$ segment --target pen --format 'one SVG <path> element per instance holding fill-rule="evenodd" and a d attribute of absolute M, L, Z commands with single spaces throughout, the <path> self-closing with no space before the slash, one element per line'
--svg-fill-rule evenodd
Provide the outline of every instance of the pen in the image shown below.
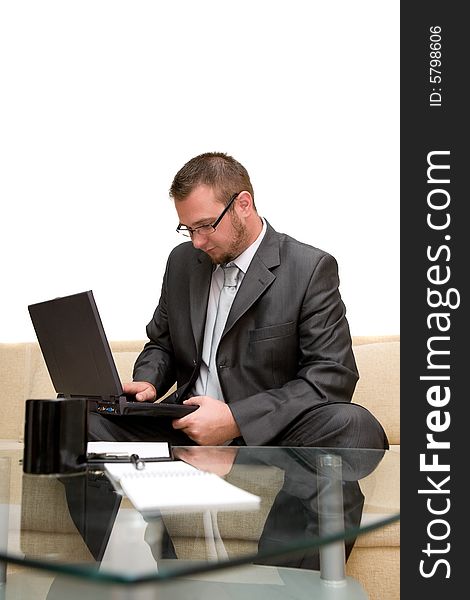
<path fill-rule="evenodd" d="M 103 453 L 88 453 L 86 457 L 90 460 L 99 459 L 107 459 L 111 460 L 124 459 L 129 460 L 129 454 L 126 452 L 121 452 L 109 453 L 105 452 Z"/>
<path fill-rule="evenodd" d="M 140 470 L 145 467 L 145 462 L 167 462 L 173 459 L 166 457 L 139 457 L 139 455 L 135 454 L 130 455 L 126 453 L 115 453 L 111 454 L 103 453 L 90 453 L 87 458 L 87 464 L 94 464 L 115 463 L 130 463 L 134 464 L 136 468 Z"/>

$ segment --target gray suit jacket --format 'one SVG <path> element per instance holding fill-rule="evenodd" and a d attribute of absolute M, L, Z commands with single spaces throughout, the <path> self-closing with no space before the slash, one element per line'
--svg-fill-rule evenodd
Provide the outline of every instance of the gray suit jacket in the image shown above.
<path fill-rule="evenodd" d="M 267 231 L 243 279 L 232 306 L 217 352 L 218 373 L 224 395 L 247 445 L 266 445 L 296 419 L 313 406 L 331 402 L 350 402 L 358 377 L 344 305 L 340 297 L 337 263 L 331 255 L 276 231 L 268 224 Z M 208 256 L 188 242 L 177 246 L 169 256 L 163 282 L 160 301 L 147 328 L 148 342 L 136 361 L 133 375 L 134 381 L 148 381 L 155 385 L 160 397 L 177 381 L 179 400 L 191 391 L 200 369 L 207 303 L 213 266 Z"/>

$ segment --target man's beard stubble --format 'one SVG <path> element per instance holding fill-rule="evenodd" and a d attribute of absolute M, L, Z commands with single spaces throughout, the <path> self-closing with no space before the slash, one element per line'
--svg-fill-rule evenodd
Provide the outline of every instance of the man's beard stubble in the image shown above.
<path fill-rule="evenodd" d="M 246 227 L 235 213 L 232 216 L 232 223 L 234 231 L 232 240 L 229 247 L 225 253 L 216 258 L 211 258 L 213 264 L 226 264 L 238 257 L 248 246 L 249 235 Z"/>

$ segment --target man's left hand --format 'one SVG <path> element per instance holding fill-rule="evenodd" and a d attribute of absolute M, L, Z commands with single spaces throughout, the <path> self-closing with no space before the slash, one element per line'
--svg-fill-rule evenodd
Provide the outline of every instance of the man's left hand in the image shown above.
<path fill-rule="evenodd" d="M 173 428 L 181 430 L 199 445 L 212 446 L 221 445 L 228 441 L 240 436 L 240 431 L 235 421 L 232 413 L 227 404 L 217 399 L 207 396 L 195 396 L 184 401 L 183 404 L 188 405 L 199 405 L 199 409 L 179 419 L 173 420 Z"/>

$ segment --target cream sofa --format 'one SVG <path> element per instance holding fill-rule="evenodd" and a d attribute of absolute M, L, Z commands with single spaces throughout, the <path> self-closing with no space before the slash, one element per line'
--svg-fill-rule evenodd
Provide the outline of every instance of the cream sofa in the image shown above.
<path fill-rule="evenodd" d="M 399 404 L 399 336 L 354 337 L 354 351 L 361 376 L 356 389 L 353 401 L 363 405 L 373 412 L 385 428 L 391 445 L 391 453 L 396 455 L 400 449 Z M 0 404 L 1 408 L 0 439 L 22 442 L 24 433 L 24 401 L 29 398 L 54 398 L 55 394 L 37 343 L 19 343 L 15 344 L 0 344 Z M 347 564 L 347 573 L 361 582 L 372 600 L 399 600 L 399 524 L 395 523 L 387 527 L 359 537 Z M 399 460 L 386 460 L 371 475 L 361 480 L 360 485 L 367 499 L 363 513 L 386 513 L 389 508 L 399 510 Z M 133 363 L 144 342 L 138 341 L 111 342 L 113 354 L 122 380 L 130 380 Z M 257 489 L 260 479 L 254 471 L 248 481 L 236 481 L 237 473 L 233 474 L 234 482 L 259 493 L 264 498 L 267 512 L 272 499 L 283 482 L 274 470 L 268 477 L 264 476 L 264 489 Z M 232 538 L 233 546 L 237 552 L 252 552 L 258 532 L 252 530 L 252 539 L 240 539 L 240 528 L 237 522 L 220 523 L 221 534 L 224 540 Z M 187 528 L 184 518 L 168 519 L 167 526 L 174 540 L 178 556 L 195 551 L 188 547 L 190 536 L 185 536 Z M 55 531 L 63 531 L 64 535 L 76 533 L 72 524 L 65 526 L 63 522 L 58 523 L 53 509 L 49 521 L 42 529 L 42 535 L 38 538 L 33 535 L 28 541 L 28 552 L 34 554 L 34 548 L 48 527 L 55 527 Z M 22 492 L 12 490 L 13 497 Z"/>

